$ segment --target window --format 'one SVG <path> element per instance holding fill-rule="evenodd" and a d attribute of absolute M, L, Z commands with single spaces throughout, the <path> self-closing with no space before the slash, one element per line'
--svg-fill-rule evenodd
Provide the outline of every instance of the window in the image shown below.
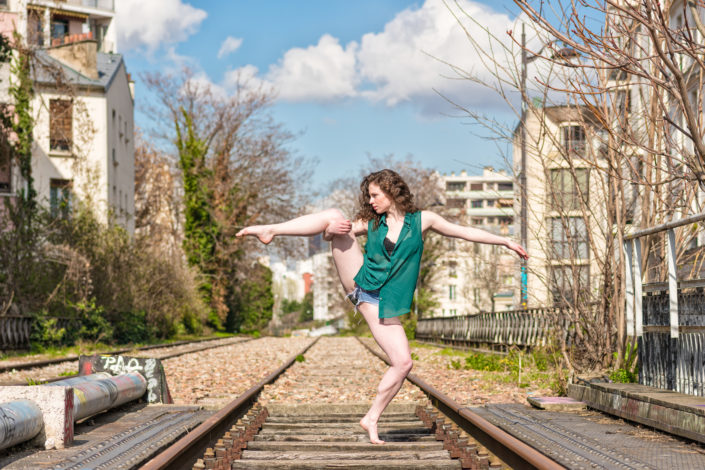
<path fill-rule="evenodd" d="M 586 140 L 585 131 L 582 126 L 574 125 L 566 126 L 561 128 L 561 145 L 566 153 L 582 153 L 585 149 Z"/>
<path fill-rule="evenodd" d="M 66 219 L 69 217 L 71 206 L 71 180 L 51 179 L 50 182 L 50 212 L 52 217 L 56 218 L 60 217 Z"/>
<path fill-rule="evenodd" d="M 449 309 L 449 312 L 450 316 L 457 316 L 457 309 Z"/>
<path fill-rule="evenodd" d="M 561 212 L 579 210 L 581 199 L 587 203 L 588 197 L 588 169 L 572 169 L 564 168 L 550 170 L 550 181 L 549 196 L 551 199 L 548 204 L 551 210 Z"/>
<path fill-rule="evenodd" d="M 589 286 L 589 267 L 581 265 L 569 265 L 565 266 L 552 266 L 551 269 L 550 289 L 554 304 L 559 305 L 572 305 L 583 300 L 588 292 Z"/>
<path fill-rule="evenodd" d="M 487 207 L 495 207 L 495 200 L 487 200 L 486 203 Z"/>
<path fill-rule="evenodd" d="M 70 151 L 72 144 L 72 102 L 69 100 L 63 100 L 55 99 L 50 101 L 50 150 Z"/>
<path fill-rule="evenodd" d="M 482 208 L 483 206 L 483 201 L 481 200 L 475 200 L 471 201 L 471 207 L 474 208 Z"/>
<path fill-rule="evenodd" d="M 470 186 L 470 190 L 473 191 L 482 191 L 483 189 L 483 184 L 481 183 L 471 183 Z"/>
<path fill-rule="evenodd" d="M 465 189 L 465 182 L 447 182 L 446 185 L 446 190 L 449 191 L 464 191 Z"/>
<path fill-rule="evenodd" d="M 456 292 L 456 286 L 454 285 L 449 285 L 449 300 L 455 300 L 457 295 Z"/>
<path fill-rule="evenodd" d="M 461 209 L 465 207 L 465 199 L 453 198 L 448 198 L 446 202 L 447 207 L 450 208 Z"/>
<path fill-rule="evenodd" d="M 51 22 L 51 39 L 62 38 L 69 34 L 69 22 L 67 19 L 54 17 Z"/>
<path fill-rule="evenodd" d="M 556 217 L 550 219 L 550 231 L 551 255 L 553 259 L 587 259 L 589 255 L 587 230 L 585 220 L 581 217 Z"/>
<path fill-rule="evenodd" d="M 32 8 L 27 10 L 27 33 L 28 37 L 27 40 L 30 45 L 44 46 L 43 17 L 43 11 L 41 10 Z"/>
<path fill-rule="evenodd" d="M 7 158 L 0 158 L 0 193 L 11 193 L 11 177 L 12 173 L 9 158 L 9 154 Z"/>
<path fill-rule="evenodd" d="M 484 223 L 484 219 L 482 218 L 472 218 L 471 221 L 472 225 L 483 225 Z"/>
<path fill-rule="evenodd" d="M 499 224 L 504 225 L 509 225 L 513 223 L 513 217 L 499 217 L 498 220 Z"/>
<path fill-rule="evenodd" d="M 448 264 L 449 269 L 448 272 L 448 276 L 452 278 L 457 278 L 457 262 L 451 260 Z"/>
<path fill-rule="evenodd" d="M 512 191 L 513 189 L 513 183 L 498 183 L 498 190 L 501 191 Z"/>

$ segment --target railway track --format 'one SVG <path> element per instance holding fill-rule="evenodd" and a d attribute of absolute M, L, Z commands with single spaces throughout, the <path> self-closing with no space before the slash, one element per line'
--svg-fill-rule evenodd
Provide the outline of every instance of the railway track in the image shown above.
<path fill-rule="evenodd" d="M 163 360 L 197 352 L 251 340 L 253 338 L 239 337 L 231 338 L 214 338 L 186 341 L 180 341 L 168 344 L 151 345 L 134 348 L 125 348 L 97 353 L 99 355 L 117 355 L 135 351 L 139 353 L 148 351 L 163 350 L 162 352 L 150 355 L 152 357 Z M 77 362 L 79 358 L 76 354 L 64 357 L 37 361 L 14 362 L 7 364 L 0 364 L 0 373 L 6 373 L 12 371 L 26 371 L 64 364 L 64 363 Z M 4 386 L 13 385 L 26 385 L 28 380 L 0 380 L 0 385 Z M 64 379 L 63 375 L 54 377 L 42 378 L 41 382 L 51 382 Z"/>
<path fill-rule="evenodd" d="M 296 469 L 332 468 L 437 469 L 487 469 L 520 468 L 559 469 L 563 467 L 490 423 L 462 408 L 415 376 L 410 376 L 410 380 L 424 391 L 428 399 L 417 403 L 391 404 L 380 421 L 380 437 L 387 442 L 382 446 L 373 446 L 358 424 L 368 405 L 338 403 L 260 404 L 258 398 L 266 386 L 275 382 L 297 359 L 293 358 L 173 445 L 140 468 L 144 470 L 173 469 L 223 469 L 277 468 Z M 315 342 L 307 346 L 301 355 L 314 346 Z M 383 361 L 387 359 L 367 348 Z"/>
<path fill-rule="evenodd" d="M 262 368 L 282 364 L 216 413 L 194 405 L 147 407 L 134 414 L 126 410 L 129 420 L 116 430 L 109 425 L 115 418 L 105 414 L 103 435 L 76 450 L 67 447 L 63 453 L 32 455 L 30 460 L 7 466 L 12 470 L 29 468 L 164 469 L 218 470 L 260 468 L 307 469 L 322 468 L 395 469 L 574 469 L 611 468 L 617 469 L 705 468 L 705 455 L 695 449 L 630 436 L 634 429 L 620 430 L 624 423 L 600 427 L 586 422 L 580 415 L 543 412 L 538 417 L 531 409 L 519 404 L 490 405 L 470 408 L 459 404 L 412 373 L 396 399 L 384 413 L 379 424 L 380 438 L 387 442 L 381 446 L 372 445 L 358 423 L 367 409 L 386 359 L 370 342 L 352 338 L 320 338 L 295 344 L 295 348 L 287 349 L 288 359 L 262 360 Z M 220 364 L 227 375 L 233 365 Z M 217 362 L 210 362 L 214 373 L 219 373 Z M 255 348 L 248 351 L 260 358 Z M 80 434 L 86 443 L 88 434 Z"/>

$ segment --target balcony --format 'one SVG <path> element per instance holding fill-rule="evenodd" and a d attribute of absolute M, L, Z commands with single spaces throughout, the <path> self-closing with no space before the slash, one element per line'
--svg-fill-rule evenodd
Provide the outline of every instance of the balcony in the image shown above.
<path fill-rule="evenodd" d="M 65 0 L 65 5 L 73 5 L 86 7 L 103 10 L 115 11 L 115 0 Z"/>

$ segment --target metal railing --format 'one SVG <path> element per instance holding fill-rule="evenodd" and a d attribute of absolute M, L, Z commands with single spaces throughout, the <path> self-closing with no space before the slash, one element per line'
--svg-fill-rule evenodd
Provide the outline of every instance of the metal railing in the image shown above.
<path fill-rule="evenodd" d="M 679 282 L 677 278 L 676 239 L 675 229 L 705 220 L 705 212 L 635 232 L 624 237 L 624 248 L 626 259 L 625 287 L 626 307 L 626 333 L 628 337 L 636 337 L 638 346 L 639 380 L 641 384 L 673 390 L 694 395 L 705 396 L 705 371 L 701 365 L 705 362 L 705 294 L 703 290 L 705 280 L 698 279 Z M 643 284 L 642 262 L 643 258 L 641 238 L 666 231 L 667 283 Z M 696 291 L 684 293 L 685 289 Z"/>
<path fill-rule="evenodd" d="M 568 335 L 571 330 L 567 324 L 569 316 L 564 311 L 565 307 L 548 307 L 506 311 L 492 313 L 488 312 L 471 315 L 448 317 L 426 318 L 418 320 L 416 330 L 416 339 L 458 345 L 480 345 L 501 346 L 505 348 L 511 346 L 528 347 L 543 346 L 547 344 L 551 338 L 557 334 Z M 572 338 L 565 337 L 566 343 L 571 344 Z"/>
<path fill-rule="evenodd" d="M 104 10 L 115 11 L 115 5 L 114 0 L 65 0 L 65 3 L 71 5 L 75 5 L 94 8 Z"/>

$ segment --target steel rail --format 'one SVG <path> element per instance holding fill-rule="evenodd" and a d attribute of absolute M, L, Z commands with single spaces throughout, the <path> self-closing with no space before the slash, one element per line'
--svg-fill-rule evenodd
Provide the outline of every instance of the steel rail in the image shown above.
<path fill-rule="evenodd" d="M 468 407 L 464 407 L 411 372 L 406 378 L 412 383 L 422 389 L 436 407 L 496 456 L 512 468 L 521 469 L 561 470 L 566 468 L 525 443 L 504 431 L 470 410 Z M 387 357 L 373 349 L 358 337 L 356 337 L 361 344 L 373 354 L 389 365 L 391 365 Z"/>
<path fill-rule="evenodd" d="M 36 361 L 30 361 L 22 363 L 8 364 L 0 365 L 0 373 L 15 370 L 22 370 L 50 365 L 78 360 L 79 356 L 72 356 Z M 104 352 L 95 353 L 101 355 L 113 355 L 133 351 L 133 350 L 140 351 L 178 346 L 212 341 L 226 339 L 228 338 L 208 338 L 206 339 L 177 341 L 173 343 L 167 343 L 155 345 L 151 345 L 134 348 L 126 348 Z M 169 357 L 175 357 L 177 354 Z M 187 351 L 186 353 L 193 351 Z M 248 339 L 243 340 L 247 341 Z"/>
<path fill-rule="evenodd" d="M 316 343 L 321 337 L 317 337 L 299 352 L 288 359 L 284 364 L 206 420 L 182 438 L 142 466 L 140 470 L 160 470 L 191 469 L 196 460 L 205 452 L 206 448 L 210 446 L 226 432 L 232 424 L 252 406 L 265 386 L 273 382 L 296 361 L 297 356 L 302 355 Z"/>

